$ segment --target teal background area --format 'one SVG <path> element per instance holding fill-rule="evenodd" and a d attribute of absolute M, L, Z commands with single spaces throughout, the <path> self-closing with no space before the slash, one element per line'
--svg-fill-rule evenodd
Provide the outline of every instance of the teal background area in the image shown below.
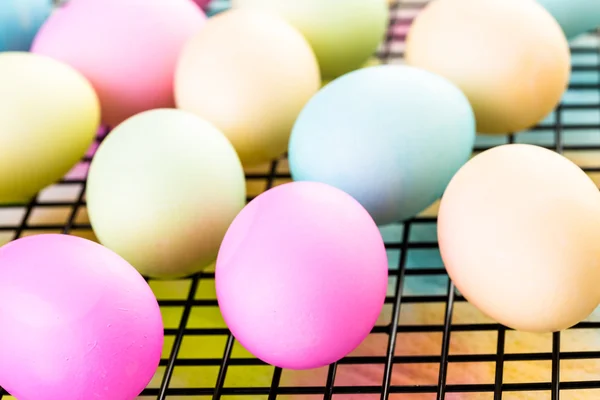
<path fill-rule="evenodd" d="M 28 51 L 36 34 L 41 26 L 51 13 L 53 6 L 53 0 L 0 0 L 0 51 Z"/>

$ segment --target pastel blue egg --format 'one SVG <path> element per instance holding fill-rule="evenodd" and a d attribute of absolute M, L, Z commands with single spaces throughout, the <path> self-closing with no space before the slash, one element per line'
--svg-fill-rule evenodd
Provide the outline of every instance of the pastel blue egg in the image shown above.
<path fill-rule="evenodd" d="M 29 51 L 35 36 L 42 25 L 50 15 L 53 9 L 53 0 L 0 0 L 0 51 Z"/>
<path fill-rule="evenodd" d="M 332 185 L 350 194 L 364 206 L 378 225 L 407 220 L 415 216 L 439 199 L 452 177 L 470 158 L 475 140 L 475 120 L 473 111 L 467 99 L 459 89 L 444 78 L 418 68 L 396 65 L 383 65 L 356 70 L 329 83 L 310 100 L 300 114 L 291 134 L 288 154 L 292 178 L 297 181 L 317 181 Z"/>
<path fill-rule="evenodd" d="M 548 10 L 560 24 L 566 36 L 570 40 L 581 34 L 588 32 L 600 26 L 600 0 L 539 0 L 537 1 Z"/>

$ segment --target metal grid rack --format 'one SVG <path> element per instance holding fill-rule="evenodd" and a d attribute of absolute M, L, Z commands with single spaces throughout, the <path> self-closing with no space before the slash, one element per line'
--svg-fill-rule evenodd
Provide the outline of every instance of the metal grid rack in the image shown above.
<path fill-rule="evenodd" d="M 566 332 L 533 337 L 515 332 L 477 315 L 455 290 L 441 263 L 433 261 L 411 262 L 411 254 L 438 250 L 434 235 L 420 239 L 414 232 L 435 230 L 435 207 L 420 216 L 396 227 L 396 238 L 386 240 L 386 246 L 396 265 L 390 268 L 390 288 L 382 317 L 368 338 L 377 337 L 379 345 L 349 356 L 304 380 L 291 380 L 299 383 L 290 385 L 284 382 L 287 371 L 271 367 L 238 350 L 238 345 L 223 324 L 201 316 L 218 313 L 217 301 L 210 289 L 214 284 L 214 273 L 209 270 L 187 279 L 171 282 L 149 281 L 157 295 L 165 320 L 166 347 L 156 377 L 140 399 L 385 399 L 560 399 L 597 398 L 600 392 L 600 318 L 595 315 Z M 600 184 L 600 37 L 592 34 L 573 44 L 573 80 L 563 102 L 549 118 L 528 132 L 513 135 L 479 138 L 475 151 L 482 151 L 495 145 L 510 142 L 526 142 L 545 146 L 574 159 Z M 5 242 L 26 235 L 50 232 L 60 232 L 93 238 L 85 207 L 85 174 L 93 153 L 93 147 L 81 164 L 59 183 L 41 193 L 26 206 L 5 206 L 0 208 L 0 241 Z M 393 4 L 389 34 L 376 57 L 386 64 L 402 62 L 402 43 L 412 18 L 424 4 L 426 0 L 412 0 Z M 250 197 L 291 179 L 284 158 L 267 166 L 246 172 Z M 204 377 L 201 384 L 175 382 L 180 370 L 189 370 L 189 376 Z M 421 292 L 408 286 L 412 279 L 431 283 Z M 437 315 L 426 320 L 413 316 L 430 313 Z M 0 388 L 0 400 L 11 398 Z M 185 349 L 196 348 L 194 355 Z M 174 289 L 165 292 L 160 287 Z"/>

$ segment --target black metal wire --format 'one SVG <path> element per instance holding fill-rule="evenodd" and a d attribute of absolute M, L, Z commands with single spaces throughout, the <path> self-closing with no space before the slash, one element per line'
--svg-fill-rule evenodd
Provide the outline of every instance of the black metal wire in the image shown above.
<path fill-rule="evenodd" d="M 400 254 L 399 264 L 398 269 L 400 273 L 396 279 L 394 295 L 395 300 L 392 310 L 392 317 L 389 332 L 389 340 L 387 348 L 383 382 L 381 393 L 381 400 L 387 400 L 391 391 L 391 381 L 393 370 L 395 347 L 396 349 L 397 334 L 400 330 L 399 323 L 400 311 L 402 303 L 402 292 L 404 280 L 404 275 L 403 273 L 406 269 L 406 261 L 409 248 L 405 247 Z M 403 243 L 408 243 L 410 235 L 411 221 L 404 223 L 403 238 Z"/>
<path fill-rule="evenodd" d="M 279 386 L 281 380 L 282 370 L 281 368 L 277 367 L 274 370 L 273 374 L 272 381 L 268 398 L 268 400 L 276 400 Z"/>
<path fill-rule="evenodd" d="M 504 363 L 505 355 L 504 357 L 505 336 L 506 330 L 504 326 L 500 326 L 498 329 L 497 344 L 497 355 L 495 369 L 495 379 L 494 400 L 502 400 L 503 375 Z"/>
<path fill-rule="evenodd" d="M 219 400 L 222 395 L 224 385 L 227 371 L 228 367 L 233 364 L 230 360 L 233 348 L 234 342 L 234 338 L 232 334 L 227 330 L 227 340 L 222 361 L 220 363 L 220 368 L 212 398 L 215 400 Z"/>
<path fill-rule="evenodd" d="M 439 369 L 438 388 L 436 400 L 444 400 L 446 392 L 446 382 L 449 359 L 449 350 L 451 330 L 455 292 L 454 286 L 451 280 L 449 280 L 447 291 L 446 308 L 445 314 L 443 336 L 442 343 L 441 360 Z"/>
<path fill-rule="evenodd" d="M 560 350 L 560 342 L 561 336 L 560 332 L 554 332 L 552 342 L 552 375 L 551 382 L 552 386 L 551 393 L 551 400 L 559 400 L 560 396 L 560 357 L 561 359 Z"/>
<path fill-rule="evenodd" d="M 333 393 L 337 368 L 338 363 L 333 363 L 335 364 L 330 365 L 328 372 L 326 384 L 326 389 L 325 394 L 323 399 L 326 400 L 331 400 L 333 396 Z"/>
<path fill-rule="evenodd" d="M 196 275 L 192 279 L 187 298 L 189 303 L 184 308 L 173 346 L 171 352 L 169 359 L 162 381 L 158 395 L 157 400 L 163 400 L 167 398 L 167 392 L 171 378 L 173 374 L 177 357 L 184 337 L 184 333 L 192 308 L 190 301 L 194 299 L 199 283 L 200 275 Z"/>

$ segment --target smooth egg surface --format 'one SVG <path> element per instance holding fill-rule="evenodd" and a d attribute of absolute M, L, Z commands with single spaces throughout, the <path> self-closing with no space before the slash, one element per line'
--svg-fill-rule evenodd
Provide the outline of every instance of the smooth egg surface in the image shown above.
<path fill-rule="evenodd" d="M 141 113 L 127 120 L 112 131 L 98 149 L 90 167 L 86 196 L 91 225 L 100 242 L 120 255 L 146 276 L 161 278 L 176 278 L 198 272 L 214 261 L 226 230 L 246 201 L 245 177 L 240 161 L 231 144 L 220 131 L 211 124 L 190 113 L 174 109 L 159 109 Z"/>
<path fill-rule="evenodd" d="M 593 0 L 536 0 L 543 6 L 555 17 L 561 26 L 567 38 L 572 39 L 578 36 L 594 29 L 600 26 L 600 2 Z"/>
<path fill-rule="evenodd" d="M 100 108 L 98 98 L 91 84 L 78 72 L 68 65 L 47 57 L 25 52 L 2 52 L 0 56 L 0 203 L 24 203 L 45 187 L 60 180 L 84 155 L 94 138 L 100 122 Z"/>
<path fill-rule="evenodd" d="M 54 234 L 42 234 L 19 239 L 0 248 L 0 350 L 0 385 L 19 400 L 76 400 L 87 399 L 110 400 L 134 400 L 150 381 L 158 367 L 163 345 L 163 324 L 158 304 L 151 289 L 138 272 L 116 254 L 94 242 L 73 236 Z"/>
<path fill-rule="evenodd" d="M 340 359 L 355 349 L 368 335 L 375 324 L 384 304 L 388 280 L 386 250 L 380 233 L 366 210 L 349 195 L 328 185 L 312 182 L 294 182 L 278 186 L 261 194 L 248 204 L 236 218 L 228 230 L 218 255 L 215 277 L 218 302 L 225 321 L 235 337 L 249 352 L 271 365 L 297 370 L 323 367 Z"/>
<path fill-rule="evenodd" d="M 178 108 L 195 113 L 218 127 L 231 141 L 244 165 L 257 164 L 270 161 L 280 156 L 286 151 L 292 127 L 301 109 L 320 86 L 319 68 L 314 54 L 309 45 L 299 32 L 280 17 L 253 10 L 228 10 L 209 19 L 205 27 L 188 42 L 180 57 L 175 78 L 175 95 Z"/>
<path fill-rule="evenodd" d="M 438 233 L 441 255 L 447 271 L 461 294 L 485 314 L 508 327 L 527 332 L 552 332 L 569 328 L 589 316 L 600 302 L 600 292 L 596 283 L 600 280 L 600 195 L 594 182 L 575 164 L 558 153 L 537 146 L 522 144 L 497 146 L 474 157 L 452 179 L 441 201 L 438 219 Z"/>
<path fill-rule="evenodd" d="M 331 82 L 312 98 L 300 115 L 294 127 L 290 142 L 288 156 L 292 178 L 297 181 L 318 181 L 334 186 L 350 194 L 364 206 L 379 225 L 402 221 L 413 217 L 428 207 L 441 196 L 450 179 L 471 156 L 475 139 L 475 124 L 473 112 L 465 95 L 448 80 L 427 71 L 407 66 L 387 65 L 365 68 L 349 73 Z"/>
<path fill-rule="evenodd" d="M 203 27 L 206 17 L 202 10 L 189 0 L 71 0 L 58 8 L 40 30 L 32 46 L 32 52 L 49 56 L 71 65 L 89 79 L 101 99 L 103 123 L 113 127 L 137 113 L 152 109 L 174 106 L 173 81 L 175 68 L 180 51 L 189 38 Z"/>
<path fill-rule="evenodd" d="M 478 132 L 486 134 L 507 134 L 531 128 L 551 113 L 567 89 L 571 68 L 568 42 L 559 24 L 540 4 L 533 0 L 433 0 L 417 15 L 407 35 L 405 55 L 407 64 L 425 69 L 445 77 L 454 83 L 465 93 L 475 112 Z"/>

